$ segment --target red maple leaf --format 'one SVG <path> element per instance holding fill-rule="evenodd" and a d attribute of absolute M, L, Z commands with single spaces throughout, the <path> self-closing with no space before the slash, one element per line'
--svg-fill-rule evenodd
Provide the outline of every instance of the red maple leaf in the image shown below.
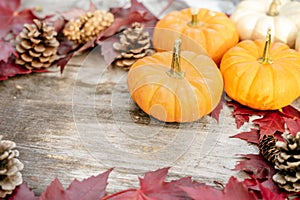
<path fill-rule="evenodd" d="M 22 184 L 16 188 L 13 192 L 9 197 L 8 200 L 35 200 L 39 199 L 39 198 L 35 196 L 34 192 L 30 189 L 29 188 L 26 183 L 24 183 Z"/>
<path fill-rule="evenodd" d="M 58 13 L 66 20 L 69 21 L 75 19 L 88 12 L 92 12 L 97 10 L 96 6 L 95 5 L 92 1 L 90 1 L 90 5 L 88 9 L 89 10 L 85 10 L 80 8 L 73 8 L 70 10 Z"/>
<path fill-rule="evenodd" d="M 9 58 L 10 58 L 11 55 L 17 56 L 16 50 L 12 45 L 10 42 L 5 42 L 7 41 L 0 40 L 1 53 L 0 54 L 0 62 L 3 61 L 6 63 L 7 63 Z"/>
<path fill-rule="evenodd" d="M 141 3 L 136 0 L 131 0 L 131 6 L 125 10 L 123 7 L 110 9 L 110 12 L 114 14 L 115 19 L 113 23 L 106 30 L 99 34 L 96 40 L 99 45 L 101 45 L 101 52 L 104 57 L 106 64 L 109 65 L 113 62 L 118 53 L 113 50 L 112 44 L 120 39 L 115 34 L 125 28 L 130 26 L 134 22 L 139 22 L 144 24 L 146 28 L 151 27 L 152 29 L 147 30 L 152 36 L 153 28 L 159 19 L 155 16 Z"/>
<path fill-rule="evenodd" d="M 227 103 L 228 107 L 233 107 L 233 111 L 232 114 L 235 118 L 236 124 L 238 129 L 239 128 L 246 122 L 249 122 L 250 116 L 256 115 L 257 116 L 261 116 L 267 113 L 269 111 L 266 111 L 256 110 L 243 105 L 233 100 L 227 101 Z"/>
<path fill-rule="evenodd" d="M 253 200 L 257 199 L 253 192 L 248 190 L 248 188 L 244 182 L 238 182 L 236 178 L 235 177 L 231 177 L 223 190 L 218 190 L 215 188 L 211 186 L 207 186 L 187 187 L 182 187 L 185 192 L 194 200 L 241 200 L 239 199 L 246 200 Z"/>
<path fill-rule="evenodd" d="M 28 74 L 33 72 L 30 70 L 28 70 L 20 66 L 15 64 L 14 59 L 10 58 L 6 64 L 4 61 L 0 61 L 0 80 L 4 80 L 8 79 L 8 77 L 14 76 L 18 74 Z"/>
<path fill-rule="evenodd" d="M 274 135 L 277 131 L 282 132 L 284 132 L 285 128 L 284 127 L 284 123 L 285 123 L 283 118 L 279 113 L 278 111 L 272 111 L 274 112 L 270 112 L 264 115 L 263 116 L 263 117 L 259 119 L 253 120 L 253 123 L 259 126 L 260 132 L 260 138 L 261 138 L 265 135 Z"/>
<path fill-rule="evenodd" d="M 259 130 L 255 129 L 252 129 L 248 132 L 242 132 L 237 134 L 233 136 L 230 137 L 233 138 L 238 138 L 246 141 L 250 143 L 257 144 L 259 144 L 259 139 L 260 137 Z"/>
<path fill-rule="evenodd" d="M 274 167 L 258 154 L 248 154 L 244 155 L 241 155 L 243 159 L 244 160 L 239 161 L 235 167 L 234 170 L 241 170 L 250 174 L 258 178 L 259 179 L 267 179 L 273 175 L 275 171 Z"/>
<path fill-rule="evenodd" d="M 187 177 L 169 182 L 164 182 L 167 175 L 169 168 L 164 168 L 151 172 L 147 172 L 143 178 L 139 178 L 140 184 L 140 189 L 130 189 L 118 192 L 114 194 L 105 197 L 101 200 L 122 200 L 126 199 L 143 200 L 170 200 L 168 199 L 177 200 L 182 200 L 187 198 L 186 193 L 180 188 L 181 186 L 190 187 L 202 185 L 202 184 L 192 181 L 190 177 Z"/>
<path fill-rule="evenodd" d="M 35 14 L 34 15 L 33 9 L 26 9 L 19 11 L 18 10 L 21 4 L 21 0 L 15 0 L 3 1 L 4 0 L 0 1 L 0 14 L 1 12 L 0 21 L 0 38 L 4 37 L 8 33 L 11 31 L 16 35 L 23 29 L 23 25 L 26 23 L 32 23 L 32 20 L 38 18 Z"/>
<path fill-rule="evenodd" d="M 93 176 L 80 182 L 79 181 L 75 179 L 66 190 L 65 190 L 60 182 L 57 178 L 47 187 L 46 191 L 41 194 L 40 199 L 41 200 L 53 200 L 57 199 L 62 200 L 68 200 L 73 199 L 71 200 L 92 199 L 101 199 L 106 193 L 105 191 L 107 184 L 108 175 L 110 174 L 111 170 L 109 170 L 97 176 Z"/>
<path fill-rule="evenodd" d="M 216 107 L 210 114 L 211 117 L 217 120 L 217 122 L 219 122 L 219 118 L 222 108 L 223 110 L 224 101 L 225 103 L 224 95 L 222 95 L 221 99 L 217 106 Z"/>
<path fill-rule="evenodd" d="M 300 111 L 293 107 L 294 106 L 288 105 L 290 106 L 287 106 L 283 108 L 280 110 L 281 114 L 282 114 L 286 117 L 294 119 L 300 119 Z"/>
<path fill-rule="evenodd" d="M 296 120 L 288 118 L 284 118 L 286 124 L 288 129 L 291 134 L 296 135 L 299 131 L 300 133 L 300 119 L 296 119 Z"/>

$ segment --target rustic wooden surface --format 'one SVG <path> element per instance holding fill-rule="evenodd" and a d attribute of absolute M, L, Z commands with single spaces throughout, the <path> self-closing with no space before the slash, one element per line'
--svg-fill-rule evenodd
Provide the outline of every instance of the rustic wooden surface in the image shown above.
<path fill-rule="evenodd" d="M 44 190 L 56 176 L 66 186 L 75 178 L 80 180 L 103 172 L 110 168 L 115 167 L 109 178 L 108 192 L 112 193 L 124 189 L 138 186 L 137 176 L 142 176 L 146 171 L 153 170 L 163 167 L 171 166 L 168 180 L 177 179 L 184 176 L 192 176 L 195 180 L 212 185 L 214 180 L 225 184 L 231 175 L 243 178 L 243 174 L 231 170 L 239 159 L 237 154 L 256 153 L 257 148 L 241 140 L 228 138 L 240 131 L 250 129 L 250 125 L 246 124 L 239 131 L 235 127 L 235 123 L 228 106 L 222 110 L 219 123 L 207 116 L 195 122 L 183 124 L 175 123 L 162 123 L 145 115 L 130 99 L 126 84 L 126 72 L 120 69 L 107 68 L 100 53 L 101 48 L 97 47 L 93 50 L 73 58 L 67 66 L 62 76 L 56 67 L 49 73 L 19 76 L 0 82 L 0 132 L 5 138 L 16 142 L 20 151 L 20 160 L 26 165 L 22 172 L 24 179 L 37 195 Z M 293 104 L 300 109 L 300 99 Z"/>

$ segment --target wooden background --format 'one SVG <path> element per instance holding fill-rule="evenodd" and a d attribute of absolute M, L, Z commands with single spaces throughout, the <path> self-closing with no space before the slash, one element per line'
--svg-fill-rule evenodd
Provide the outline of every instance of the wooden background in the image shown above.
<path fill-rule="evenodd" d="M 100 48 L 96 46 L 94 50 L 75 57 L 69 62 L 62 76 L 57 68 L 53 68 L 51 73 L 36 74 L 13 77 L 6 81 L 0 82 L 0 133 L 7 139 L 15 141 L 20 152 L 20 160 L 26 165 L 22 172 L 24 180 L 38 194 L 45 190 L 46 186 L 56 177 L 67 187 L 75 177 L 80 180 L 103 172 L 110 168 L 115 167 L 109 178 L 108 192 L 112 193 L 120 190 L 138 186 L 138 176 L 142 176 L 147 171 L 169 166 L 171 167 L 168 180 L 176 179 L 186 176 L 192 176 L 195 180 L 212 185 L 214 180 L 225 184 L 230 176 L 234 175 L 241 178 L 245 175 L 231 170 L 239 159 L 237 154 L 256 153 L 258 148 L 238 139 L 228 138 L 241 131 L 250 130 L 250 125 L 246 124 L 238 131 L 228 106 L 222 110 L 219 123 L 207 116 L 195 122 L 183 124 L 175 123 L 162 123 L 145 115 L 131 100 L 128 93 L 126 83 L 126 72 L 117 68 L 107 68 L 100 53 Z M 300 109 L 300 99 L 293 104 Z"/>

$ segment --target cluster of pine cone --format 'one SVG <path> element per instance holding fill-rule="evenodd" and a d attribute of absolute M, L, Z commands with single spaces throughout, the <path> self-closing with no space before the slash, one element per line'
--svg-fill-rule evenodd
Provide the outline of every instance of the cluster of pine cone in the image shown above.
<path fill-rule="evenodd" d="M 4 198 L 6 195 L 11 194 L 14 189 L 23 182 L 22 175 L 20 172 L 23 169 L 24 165 L 19 161 L 17 157 L 19 156 L 19 151 L 15 149 L 16 145 L 13 141 L 7 140 L 2 140 L 2 136 L 0 136 L 0 198 Z"/>
<path fill-rule="evenodd" d="M 16 49 L 19 55 L 15 63 L 21 65 L 28 69 L 32 70 L 50 67 L 54 62 L 57 58 L 57 53 L 59 45 L 57 38 L 57 33 L 52 25 L 40 20 L 34 19 L 32 24 L 25 24 L 23 29 L 21 33 L 17 36 L 17 40 Z M 88 12 L 77 19 L 69 21 L 65 26 L 63 32 L 65 36 L 68 40 L 72 41 L 77 44 L 82 44 L 86 43 L 90 41 L 107 28 L 111 25 L 114 20 L 113 14 L 109 12 L 98 10 L 94 12 Z"/>
<path fill-rule="evenodd" d="M 282 136 L 285 141 L 277 141 L 276 137 L 270 136 L 264 136 L 261 140 L 259 144 L 259 149 L 261 154 L 269 161 L 275 165 L 276 173 L 273 177 L 273 181 L 277 183 L 279 187 L 289 192 L 300 192 L 300 132 L 298 132 L 295 137 L 291 134 L 284 133 Z"/>

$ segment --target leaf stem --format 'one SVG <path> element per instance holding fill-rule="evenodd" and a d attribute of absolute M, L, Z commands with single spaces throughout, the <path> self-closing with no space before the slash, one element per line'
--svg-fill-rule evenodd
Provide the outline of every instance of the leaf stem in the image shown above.
<path fill-rule="evenodd" d="M 280 0 L 273 0 L 269 7 L 269 9 L 267 13 L 267 15 L 271 16 L 275 16 L 279 15 L 279 7 L 281 3 Z"/>
<path fill-rule="evenodd" d="M 263 64 L 270 64 L 272 63 L 272 59 L 271 59 L 269 54 L 271 42 L 271 28 L 268 28 L 267 34 L 266 36 L 266 40 L 264 48 L 263 54 L 261 58 L 259 58 L 259 62 L 261 62 Z"/>
<path fill-rule="evenodd" d="M 181 41 L 180 39 L 176 39 L 174 43 L 174 46 L 172 59 L 171 68 L 167 73 L 170 76 L 174 78 L 182 78 L 184 77 L 184 73 L 181 69 L 180 62 L 180 53 Z"/>

